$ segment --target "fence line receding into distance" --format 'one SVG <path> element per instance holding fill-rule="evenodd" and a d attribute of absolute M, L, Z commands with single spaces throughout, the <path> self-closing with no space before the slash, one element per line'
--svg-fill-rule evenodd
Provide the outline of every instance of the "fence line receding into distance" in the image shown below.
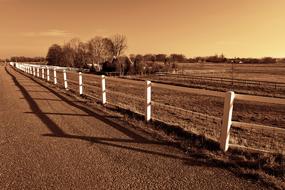
<path fill-rule="evenodd" d="M 234 100 L 241 100 L 245 101 L 267 103 L 285 105 L 285 99 L 268 97 L 237 94 L 233 91 L 223 92 L 209 90 L 175 86 L 166 84 L 153 83 L 150 81 L 145 81 L 144 92 L 144 99 L 136 97 L 129 97 L 134 98 L 140 101 L 144 100 L 144 113 L 145 121 L 149 122 L 153 119 L 152 114 L 152 105 L 158 104 L 170 109 L 181 110 L 187 112 L 191 112 L 191 114 L 201 117 L 210 118 L 219 122 L 221 122 L 220 137 L 218 141 L 222 150 L 226 152 L 230 146 L 239 146 L 234 144 L 229 144 L 230 132 L 231 127 L 244 128 L 257 128 L 275 132 L 285 134 L 285 129 L 281 128 L 267 126 L 234 121 L 232 121 L 232 116 L 234 104 Z M 52 83 L 55 85 L 59 85 L 57 72 L 62 70 L 63 78 L 63 85 L 61 84 L 64 89 L 69 90 L 69 84 L 77 85 L 79 94 L 98 99 L 85 92 L 85 89 L 90 88 L 95 88 L 100 89 L 99 99 L 103 105 L 108 104 L 108 91 L 118 95 L 130 96 L 130 95 L 107 90 L 106 85 L 106 76 L 97 77 L 102 81 L 98 85 L 98 87 L 89 83 L 84 83 L 83 73 L 78 69 L 62 67 L 19 63 L 10 62 L 10 65 L 30 75 Z M 221 118 L 191 111 L 152 101 L 151 97 L 152 91 L 152 87 L 157 87 L 169 90 L 173 90 L 174 89 L 180 92 L 192 93 L 200 95 L 205 95 L 223 98 L 224 102 L 223 116 Z M 118 81 L 124 83 L 125 81 L 138 85 L 142 85 L 142 82 L 124 79 L 108 77 L 108 79 Z M 73 81 L 68 78 L 68 74 L 78 74 L 78 81 Z M 42 71 L 41 76 L 40 75 L 40 70 Z"/>

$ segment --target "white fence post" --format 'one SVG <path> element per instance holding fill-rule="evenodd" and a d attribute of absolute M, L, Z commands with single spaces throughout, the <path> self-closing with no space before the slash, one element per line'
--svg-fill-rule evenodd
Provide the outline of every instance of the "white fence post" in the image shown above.
<path fill-rule="evenodd" d="M 54 78 L 54 84 L 57 84 L 57 77 L 56 73 L 56 69 L 55 67 L 53 71 L 55 72 L 53 72 Z"/>
<path fill-rule="evenodd" d="M 79 72 L 79 94 L 82 95 L 83 93 L 83 85 L 82 74 L 83 73 Z"/>
<path fill-rule="evenodd" d="M 102 96 L 102 104 L 105 105 L 106 103 L 106 80 L 104 75 L 102 75 L 101 78 L 101 82 Z"/>
<path fill-rule="evenodd" d="M 43 80 L 45 78 L 44 73 L 45 75 L 44 71 L 44 68 L 42 68 L 42 78 Z"/>
<path fill-rule="evenodd" d="M 151 119 L 151 81 L 146 81 L 145 94 L 146 101 L 145 104 L 145 118 L 146 122 L 149 122 Z"/>
<path fill-rule="evenodd" d="M 64 88 L 67 89 L 68 87 L 67 81 L 67 77 L 66 70 L 63 70 L 64 84 Z"/>
<path fill-rule="evenodd" d="M 224 105 L 223 118 L 221 131 L 220 142 L 220 148 L 225 152 L 228 150 L 229 146 L 230 131 L 232 120 L 232 116 L 234 101 L 235 93 L 232 91 L 227 91 L 226 94 L 224 101 Z"/>
<path fill-rule="evenodd" d="M 38 66 L 37 69 L 37 77 L 40 77 L 40 70 Z"/>
<path fill-rule="evenodd" d="M 34 66 L 33 69 L 33 76 L 36 76 L 36 70 Z"/>
<path fill-rule="evenodd" d="M 50 68 L 46 67 L 47 71 L 47 81 L 50 81 L 50 74 L 49 69 Z"/>

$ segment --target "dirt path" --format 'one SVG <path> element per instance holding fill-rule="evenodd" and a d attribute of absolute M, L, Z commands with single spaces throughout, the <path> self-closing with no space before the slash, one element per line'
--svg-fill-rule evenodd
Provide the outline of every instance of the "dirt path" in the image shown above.
<path fill-rule="evenodd" d="M 27 77 L 15 71 L 9 67 L 0 66 L 0 189 L 264 189 L 259 185 L 238 177 L 224 169 L 197 164 L 194 159 L 185 155 L 181 151 L 170 146 L 163 142 L 158 142 L 125 126 L 121 126 L 113 123 L 109 120 L 89 111 L 84 105 L 80 106 L 64 99 L 61 95 L 53 92 Z"/>

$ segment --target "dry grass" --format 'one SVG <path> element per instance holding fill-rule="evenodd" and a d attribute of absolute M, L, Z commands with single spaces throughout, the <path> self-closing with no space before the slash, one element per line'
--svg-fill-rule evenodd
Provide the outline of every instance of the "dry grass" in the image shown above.
<path fill-rule="evenodd" d="M 235 79 L 255 80 L 275 82 L 285 82 L 285 75 L 284 77 L 285 69 L 285 64 L 232 64 L 234 65 L 228 64 L 224 64 L 202 63 L 198 64 L 194 63 L 178 63 L 179 67 L 185 71 L 185 73 L 202 76 L 213 76 L 225 78 L 232 78 L 232 69 Z"/>

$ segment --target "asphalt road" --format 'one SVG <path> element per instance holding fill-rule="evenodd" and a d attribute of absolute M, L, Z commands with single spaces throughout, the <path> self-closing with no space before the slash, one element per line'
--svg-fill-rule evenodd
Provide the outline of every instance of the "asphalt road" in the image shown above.
<path fill-rule="evenodd" d="M 107 117 L 103 117 L 91 112 L 85 105 L 79 106 L 73 102 L 67 100 L 62 96 L 8 67 L 0 66 L 0 189 L 126 189 L 245 189 L 264 189 L 261 185 L 253 183 L 243 178 L 238 177 L 228 170 L 196 163 L 193 159 L 186 155 L 180 150 L 146 136 L 135 130 L 109 121 Z"/>

